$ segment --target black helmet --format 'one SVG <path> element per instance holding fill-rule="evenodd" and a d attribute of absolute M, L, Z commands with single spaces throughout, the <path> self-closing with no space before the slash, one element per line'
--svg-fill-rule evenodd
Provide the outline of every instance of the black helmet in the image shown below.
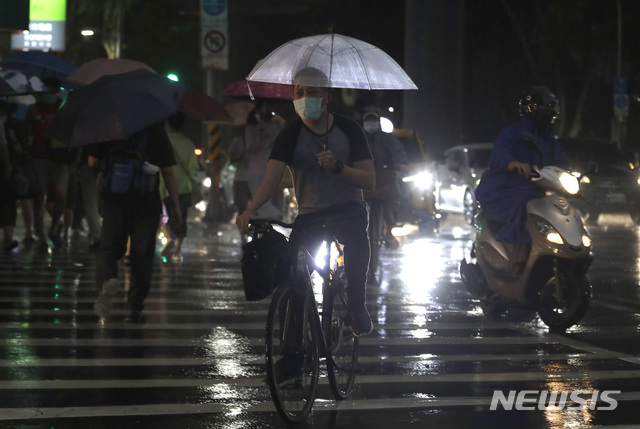
<path fill-rule="evenodd" d="M 553 123 L 559 114 L 559 103 L 555 95 L 547 88 L 543 86 L 535 86 L 524 92 L 519 102 L 519 109 L 520 115 L 531 119 L 537 128 L 546 129 Z"/>

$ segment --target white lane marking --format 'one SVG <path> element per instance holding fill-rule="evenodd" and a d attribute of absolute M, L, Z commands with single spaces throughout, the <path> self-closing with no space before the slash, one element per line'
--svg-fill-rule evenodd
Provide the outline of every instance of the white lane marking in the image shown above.
<path fill-rule="evenodd" d="M 175 338 L 171 339 L 161 338 L 108 338 L 50 338 L 28 339 L 19 338 L 2 340 L 1 344 L 9 344 L 16 347 L 30 346 L 35 347 L 49 347 L 53 346 L 66 347 L 73 346 L 78 347 L 89 346 L 93 347 L 97 346 L 106 347 L 138 346 L 175 347 L 199 346 L 208 343 L 208 337 L 195 338 Z M 360 346 L 375 346 L 379 345 L 390 346 L 441 345 L 516 345 L 553 344 L 559 342 L 543 337 L 504 337 L 460 338 L 456 337 L 440 338 L 360 338 Z M 264 346 L 264 340 L 257 338 L 251 338 L 243 337 L 242 341 L 243 345 L 252 346 Z"/>
<path fill-rule="evenodd" d="M 239 362 L 246 365 L 261 365 L 265 363 L 265 358 L 260 355 L 234 355 L 227 358 L 220 357 L 212 358 L 114 358 L 79 359 L 72 358 L 58 359 L 39 359 L 27 358 L 23 360 L 9 359 L 0 359 L 0 367 L 65 367 L 146 366 L 209 366 L 227 362 Z M 582 360 L 613 359 L 619 358 L 619 354 L 614 352 L 597 354 L 583 353 L 537 354 L 538 353 L 517 354 L 436 355 L 432 354 L 420 355 L 409 355 L 359 356 L 358 362 L 365 364 L 374 363 L 439 362 L 473 362 L 496 361 L 540 361 L 555 360 L 578 359 Z"/>
<path fill-rule="evenodd" d="M 220 404 L 175 404 L 129 405 L 86 407 L 32 408 L 0 408 L 0 420 L 27 420 L 89 417 L 173 415 L 223 413 L 235 415 L 239 412 L 275 412 L 274 405 L 270 402 L 259 402 Z M 488 407 L 491 403 L 491 397 L 418 397 L 414 398 L 393 398 L 337 401 L 320 399 L 315 400 L 313 413 L 341 410 L 346 411 L 392 409 L 430 409 L 448 407 L 474 407 L 481 406 Z M 640 392 L 628 392 L 616 395 L 615 399 L 619 401 L 640 401 Z M 611 426 L 598 426 L 599 428 L 622 429 L 638 428 L 638 425 L 615 425 Z"/>
<path fill-rule="evenodd" d="M 418 383 L 451 383 L 470 382 L 477 383 L 549 382 L 570 381 L 590 379 L 607 380 L 634 379 L 640 378 L 640 369 L 638 370 L 624 370 L 535 372 L 466 373 L 450 374 L 376 375 L 358 375 L 357 380 L 357 385 L 372 384 L 380 385 Z M 124 388 L 162 388 L 191 387 L 206 387 L 223 385 L 236 388 L 265 386 L 263 376 L 247 378 L 177 379 L 160 379 L 84 380 L 36 380 L 0 381 L 0 389 L 10 390 L 75 389 L 87 390 L 91 389 Z"/>

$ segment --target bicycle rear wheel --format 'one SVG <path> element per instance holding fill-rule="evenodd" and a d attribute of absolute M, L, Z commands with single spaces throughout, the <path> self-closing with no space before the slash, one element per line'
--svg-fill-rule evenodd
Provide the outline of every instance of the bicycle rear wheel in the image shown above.
<path fill-rule="evenodd" d="M 273 401 L 280 415 L 289 422 L 297 423 L 304 420 L 311 411 L 319 378 L 319 335 L 312 329 L 310 321 L 310 307 L 305 296 L 307 289 L 298 282 L 292 281 L 278 288 L 272 298 L 266 325 L 266 350 L 267 378 Z"/>
<path fill-rule="evenodd" d="M 332 287 L 326 289 L 323 298 L 322 322 L 325 339 L 330 356 L 327 356 L 327 367 L 329 381 L 332 393 L 337 400 L 343 400 L 349 397 L 353 389 L 355 381 L 357 366 L 359 338 L 355 336 L 353 332 L 344 322 L 347 312 L 347 284 L 343 266 L 335 271 Z"/>

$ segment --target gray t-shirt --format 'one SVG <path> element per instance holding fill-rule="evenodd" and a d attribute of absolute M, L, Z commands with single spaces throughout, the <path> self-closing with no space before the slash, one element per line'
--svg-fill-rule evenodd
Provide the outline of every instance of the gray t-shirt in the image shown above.
<path fill-rule="evenodd" d="M 310 130 L 299 118 L 286 126 L 276 138 L 270 158 L 285 162 L 289 167 L 292 173 L 299 214 L 309 214 L 331 206 L 353 201 L 358 202 L 363 201 L 361 189 L 351 184 L 339 175 L 321 168 L 318 164 L 316 154 L 323 151 L 325 144 L 335 157 L 346 165 L 351 165 L 355 162 L 372 159 L 363 130 L 355 121 L 339 115 L 334 115 L 334 121 L 332 126 L 326 134 L 319 135 Z"/>

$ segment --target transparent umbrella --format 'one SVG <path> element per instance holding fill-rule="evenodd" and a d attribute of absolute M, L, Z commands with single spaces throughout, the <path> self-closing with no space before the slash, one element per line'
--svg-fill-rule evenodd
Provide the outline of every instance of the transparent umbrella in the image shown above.
<path fill-rule="evenodd" d="M 329 79 L 328 87 L 376 90 L 401 90 L 418 89 L 406 72 L 385 52 L 373 45 L 354 38 L 332 33 L 328 34 L 311 36 L 290 41 L 277 48 L 257 64 L 247 77 L 249 81 L 292 84 L 297 71 L 307 67 L 313 67 L 323 72 Z"/>

